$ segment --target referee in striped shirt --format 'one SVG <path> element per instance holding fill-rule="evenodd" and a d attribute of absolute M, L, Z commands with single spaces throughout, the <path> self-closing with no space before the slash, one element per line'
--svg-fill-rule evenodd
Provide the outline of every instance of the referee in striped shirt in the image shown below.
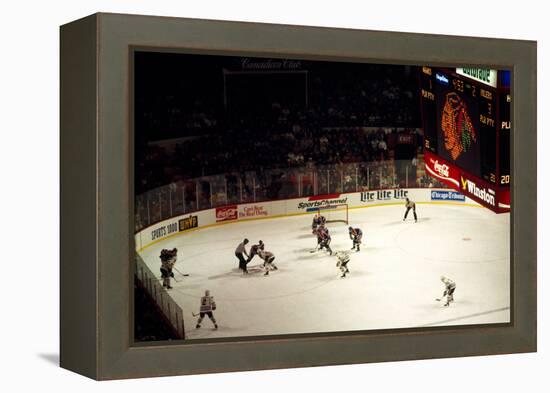
<path fill-rule="evenodd" d="M 248 254 L 246 250 L 245 245 L 249 243 L 249 240 L 245 238 L 237 247 L 235 251 L 235 255 L 238 259 L 239 261 L 239 269 L 243 270 L 243 274 L 248 274 L 247 265 L 247 263 L 244 257 L 245 254 L 248 259 Z"/>
<path fill-rule="evenodd" d="M 412 209 L 415 222 L 416 224 L 417 220 L 416 206 L 415 202 L 414 202 L 408 198 L 406 198 L 406 203 L 405 205 L 406 209 L 403 221 L 405 221 L 410 210 Z"/>

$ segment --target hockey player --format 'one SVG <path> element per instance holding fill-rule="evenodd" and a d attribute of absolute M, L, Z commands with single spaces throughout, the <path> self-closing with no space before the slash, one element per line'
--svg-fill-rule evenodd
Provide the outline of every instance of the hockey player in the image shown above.
<path fill-rule="evenodd" d="M 350 238 L 353 242 L 353 246 L 351 250 L 356 250 L 356 252 L 360 252 L 360 246 L 362 238 L 362 230 L 359 228 L 354 228 L 350 226 L 349 229 L 349 236 Z"/>
<path fill-rule="evenodd" d="M 254 256 L 259 254 L 259 252 L 264 250 L 265 246 L 262 240 L 259 240 L 259 243 L 251 246 L 250 251 L 248 258 L 246 262 L 247 264 L 252 260 Z"/>
<path fill-rule="evenodd" d="M 346 274 L 350 272 L 347 266 L 350 260 L 349 251 L 339 251 L 335 254 L 338 260 L 336 265 L 340 270 L 342 274 L 341 277 L 342 278 L 346 277 Z"/>
<path fill-rule="evenodd" d="M 441 280 L 445 286 L 445 289 L 441 299 L 437 299 L 439 300 L 443 299 L 446 295 L 447 302 L 443 305 L 447 308 L 450 304 L 450 303 L 454 301 L 454 294 L 456 287 L 456 283 L 452 280 L 444 276 L 441 276 Z"/>
<path fill-rule="evenodd" d="M 247 262 L 244 257 L 243 255 L 246 255 L 248 259 L 249 256 L 247 252 L 245 247 L 249 242 L 249 240 L 245 238 L 237 247 L 235 251 L 235 256 L 238 258 L 239 262 L 239 267 L 243 272 L 243 274 L 248 274 L 247 266 Z"/>
<path fill-rule="evenodd" d="M 317 237 L 317 245 L 316 249 L 319 249 L 322 238 L 320 234 L 321 232 L 321 228 L 324 228 L 324 226 L 317 226 L 313 231 L 312 233 Z M 313 252 L 315 251 L 310 251 Z"/>
<path fill-rule="evenodd" d="M 312 224 L 312 233 L 315 234 L 318 227 L 322 225 L 325 225 L 326 221 L 326 218 L 319 213 L 321 212 L 319 212 L 314 216 Z"/>
<path fill-rule="evenodd" d="M 405 203 L 406 211 L 403 220 L 404 222 L 406 219 L 408 214 L 411 209 L 413 210 L 413 214 L 415 222 L 417 222 L 416 206 L 415 202 L 412 201 L 408 198 L 406 198 L 406 205 Z"/>
<path fill-rule="evenodd" d="M 324 247 L 332 256 L 332 251 L 330 247 L 331 237 L 328 228 L 327 228 L 323 225 L 322 225 L 317 229 L 317 233 L 319 248 L 321 251 Z"/>
<path fill-rule="evenodd" d="M 217 323 L 213 315 L 213 311 L 216 310 L 216 304 L 213 297 L 210 295 L 210 291 L 206 289 L 205 294 L 202 298 L 201 296 L 200 307 L 200 311 L 199 318 L 197 322 L 196 327 L 198 330 L 201 326 L 201 323 L 205 315 L 209 317 L 213 324 L 215 329 L 219 329 Z"/>
<path fill-rule="evenodd" d="M 177 258 L 177 249 L 175 248 L 171 250 L 165 249 L 161 250 L 160 258 L 161 260 L 161 266 L 160 270 L 163 283 L 163 287 L 168 289 L 172 289 L 171 284 L 171 277 L 174 277 L 174 274 L 172 270 L 176 262 Z"/>
<path fill-rule="evenodd" d="M 273 262 L 275 258 L 274 254 L 268 251 L 260 250 L 258 253 L 259 257 L 264 260 L 263 266 L 265 270 L 264 276 L 265 275 L 269 275 L 269 271 L 272 270 L 277 270 L 278 268 L 273 263 Z"/>

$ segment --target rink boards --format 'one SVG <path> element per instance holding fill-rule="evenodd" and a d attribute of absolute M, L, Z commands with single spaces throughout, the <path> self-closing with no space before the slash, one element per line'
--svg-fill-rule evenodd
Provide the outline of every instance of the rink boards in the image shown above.
<path fill-rule="evenodd" d="M 276 218 L 308 214 L 313 214 L 318 207 L 347 204 L 349 210 L 396 204 L 404 204 L 407 197 L 419 204 L 454 204 L 481 207 L 478 203 L 458 192 L 447 189 L 416 189 L 390 189 L 326 195 L 280 200 L 228 205 L 181 215 L 154 224 L 140 231 L 135 234 L 135 244 L 137 252 L 170 237 L 203 228 L 252 220 Z"/>

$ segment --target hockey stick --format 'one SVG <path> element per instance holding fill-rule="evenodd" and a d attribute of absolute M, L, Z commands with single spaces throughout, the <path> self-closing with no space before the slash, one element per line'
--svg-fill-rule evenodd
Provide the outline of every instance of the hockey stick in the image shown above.
<path fill-rule="evenodd" d="M 193 317 L 196 317 L 200 315 L 200 313 L 196 314 L 193 312 L 192 313 Z"/>
<path fill-rule="evenodd" d="M 173 269 L 175 270 L 181 275 L 185 277 L 188 277 L 189 275 L 190 274 L 185 274 L 180 271 L 174 266 Z"/>
<path fill-rule="evenodd" d="M 434 299 L 437 301 L 441 301 L 445 296 L 448 296 L 447 290 L 445 290 L 442 296 L 442 297 Z"/>

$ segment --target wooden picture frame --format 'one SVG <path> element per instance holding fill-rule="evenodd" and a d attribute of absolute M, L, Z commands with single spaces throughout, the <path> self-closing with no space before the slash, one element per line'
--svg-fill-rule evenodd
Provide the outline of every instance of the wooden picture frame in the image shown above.
<path fill-rule="evenodd" d="M 61 269 L 60 362 L 62 367 L 98 380 L 250 370 L 529 352 L 536 351 L 537 303 L 536 294 L 536 205 L 537 193 L 536 146 L 536 42 L 526 41 L 250 23 L 97 13 L 61 27 Z M 168 51 L 343 61 L 358 61 L 393 64 L 456 66 L 480 66 L 512 70 L 513 109 L 511 209 L 511 323 L 502 325 L 451 327 L 311 335 L 201 343 L 155 343 L 135 346 L 132 335 L 133 235 L 133 145 L 131 107 L 131 51 L 137 47 L 157 48 Z"/>

